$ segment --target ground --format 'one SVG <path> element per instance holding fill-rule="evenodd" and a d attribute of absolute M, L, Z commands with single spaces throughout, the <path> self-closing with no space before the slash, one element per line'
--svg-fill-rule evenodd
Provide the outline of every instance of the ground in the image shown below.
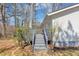
<path fill-rule="evenodd" d="M 30 45 L 27 46 L 23 49 L 22 49 L 18 46 L 16 44 L 14 40 L 12 39 L 4 39 L 6 40 L 3 39 L 1 40 L 0 41 L 0 56 L 79 56 L 79 50 L 67 49 L 69 50 L 54 50 L 56 51 L 50 50 L 40 50 L 32 51 L 32 46 Z"/>

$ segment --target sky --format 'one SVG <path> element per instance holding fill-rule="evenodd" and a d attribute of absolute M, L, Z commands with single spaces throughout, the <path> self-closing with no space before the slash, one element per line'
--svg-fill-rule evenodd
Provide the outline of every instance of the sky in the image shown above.
<path fill-rule="evenodd" d="M 54 9 L 55 7 L 52 7 L 52 4 L 51 3 L 48 3 L 47 5 L 45 3 L 42 4 L 42 3 L 36 4 L 36 8 L 35 9 L 36 12 L 35 13 L 36 16 L 35 16 L 37 21 L 41 23 L 42 23 L 48 11 L 50 13 L 52 12 L 52 8 Z M 59 4 L 60 6 L 59 7 L 61 8 L 59 10 L 74 5 L 74 3 L 61 3 L 61 4 Z M 8 7 L 8 10 L 7 10 L 8 14 L 11 14 L 12 13 L 12 7 L 11 7 L 11 4 L 9 4 L 7 6 Z M 10 20 L 10 23 L 11 25 L 14 25 L 14 18 L 12 17 L 9 20 Z M 55 10 L 53 12 L 55 12 Z M 18 7 L 20 7 L 18 6 Z M 76 4 L 76 3 L 75 3 Z M 10 20 L 11 19 L 11 20 Z"/>
<path fill-rule="evenodd" d="M 39 22 L 42 23 L 46 15 L 46 9 L 48 8 L 46 6 L 45 4 L 41 4 L 41 6 L 39 5 L 40 7 L 39 6 L 36 13 L 38 13 L 36 14 L 36 17 Z M 62 3 L 60 6 L 61 8 L 60 9 L 62 9 L 71 6 L 77 3 Z M 52 8 L 51 7 L 52 7 L 51 4 L 48 4 L 48 7 L 49 7 L 48 12 L 51 12 L 51 10 Z M 41 8 L 40 8 L 41 7 Z M 54 12 L 54 11 L 53 12 Z"/>
<path fill-rule="evenodd" d="M 46 5 L 42 4 L 38 6 L 36 10 L 36 17 L 37 21 L 41 23 L 43 20 L 45 16 L 46 12 Z"/>

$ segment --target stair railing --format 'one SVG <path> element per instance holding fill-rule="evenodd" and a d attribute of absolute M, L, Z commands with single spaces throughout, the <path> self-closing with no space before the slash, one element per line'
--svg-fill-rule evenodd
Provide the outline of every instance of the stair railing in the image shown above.
<path fill-rule="evenodd" d="M 45 30 L 43 31 L 44 35 L 44 37 L 46 48 L 48 44 L 48 37 Z"/>
<path fill-rule="evenodd" d="M 35 32 L 33 32 L 32 35 L 32 48 L 34 52 L 34 48 L 36 36 Z"/>

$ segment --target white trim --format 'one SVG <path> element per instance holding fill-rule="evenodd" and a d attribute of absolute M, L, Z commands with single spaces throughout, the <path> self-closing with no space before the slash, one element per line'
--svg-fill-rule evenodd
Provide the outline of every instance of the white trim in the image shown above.
<path fill-rule="evenodd" d="M 0 3 L 79 3 L 79 0 L 0 0 Z"/>
<path fill-rule="evenodd" d="M 49 16 L 56 14 L 60 12 L 64 11 L 77 7 L 79 7 L 79 4 L 76 4 L 76 5 L 68 7 L 69 8 L 62 9 L 58 11 L 47 14 Z"/>

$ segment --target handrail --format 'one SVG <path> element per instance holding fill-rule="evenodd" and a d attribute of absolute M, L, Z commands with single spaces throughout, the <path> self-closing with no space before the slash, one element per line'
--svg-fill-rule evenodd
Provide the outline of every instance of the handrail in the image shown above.
<path fill-rule="evenodd" d="M 32 49 L 34 50 L 35 41 L 36 35 L 33 31 L 32 38 Z"/>
<path fill-rule="evenodd" d="M 48 39 L 45 29 L 43 33 L 44 33 L 44 38 L 46 47 L 47 47 L 48 41 Z"/>
<path fill-rule="evenodd" d="M 34 46 L 35 44 L 36 34 L 34 34 Z"/>

